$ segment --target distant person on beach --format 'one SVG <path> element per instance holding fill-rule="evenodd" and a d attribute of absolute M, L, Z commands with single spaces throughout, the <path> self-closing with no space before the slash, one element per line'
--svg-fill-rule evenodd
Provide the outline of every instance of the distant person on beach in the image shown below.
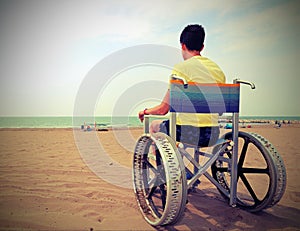
<path fill-rule="evenodd" d="M 180 40 L 182 55 L 184 61 L 175 65 L 172 74 L 185 78 L 188 82 L 209 83 L 225 83 L 225 76 L 223 72 L 216 63 L 205 57 L 200 54 L 204 47 L 205 32 L 203 26 L 195 24 L 197 25 L 189 25 L 185 27 L 180 36 Z M 176 140 L 185 143 L 201 146 L 208 146 L 211 139 L 213 143 L 219 136 L 218 114 L 205 114 L 183 113 L 177 113 L 176 136 Z M 164 115 L 168 113 L 170 108 L 169 104 L 170 96 L 170 90 L 168 89 L 161 103 L 153 108 L 148 108 L 139 112 L 138 116 L 142 122 L 144 119 L 144 115 Z M 150 131 L 151 133 L 162 132 L 169 135 L 169 120 L 156 120 L 151 122 Z"/>

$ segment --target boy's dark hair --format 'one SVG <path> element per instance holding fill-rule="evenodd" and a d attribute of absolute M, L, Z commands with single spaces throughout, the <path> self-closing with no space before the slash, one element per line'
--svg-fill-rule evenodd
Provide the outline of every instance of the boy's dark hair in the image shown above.
<path fill-rule="evenodd" d="M 199 51 L 202 49 L 204 42 L 205 37 L 205 33 L 204 29 L 201 25 L 195 24 L 193 25 L 189 25 L 185 27 L 181 34 L 180 38 L 180 42 L 181 44 L 185 44 L 188 49 L 192 51 L 193 50 Z"/>

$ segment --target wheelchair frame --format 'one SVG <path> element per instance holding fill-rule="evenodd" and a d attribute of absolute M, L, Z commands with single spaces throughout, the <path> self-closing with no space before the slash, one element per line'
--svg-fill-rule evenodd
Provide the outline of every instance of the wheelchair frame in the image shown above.
<path fill-rule="evenodd" d="M 187 83 L 183 78 L 176 76 L 171 76 L 171 82 L 170 111 L 170 136 L 161 133 L 149 134 L 150 118 L 160 116 L 145 116 L 144 130 L 145 134 L 141 136 L 137 143 L 134 153 L 133 168 L 133 175 L 134 189 L 139 207 L 146 221 L 153 226 L 173 224 L 181 219 L 185 206 L 188 189 L 193 187 L 198 178 L 203 175 L 214 184 L 225 199 L 229 199 L 229 205 L 233 207 L 239 206 L 251 212 L 256 212 L 274 205 L 280 200 L 284 192 L 286 184 L 286 174 L 284 165 L 280 156 L 270 143 L 264 138 L 258 135 L 239 132 L 239 104 L 240 84 L 249 84 L 253 90 L 256 86 L 251 82 L 235 79 L 233 84 L 212 85 L 198 84 L 191 92 L 187 93 L 186 89 L 191 88 L 192 83 Z M 213 145 L 214 149 L 212 153 L 208 153 L 199 151 L 200 147 L 194 147 L 194 159 L 185 149 L 191 146 L 176 142 L 176 112 L 211 113 L 220 113 L 228 112 L 232 113 L 232 132 L 226 134 Z M 259 151 L 268 166 L 264 169 L 256 168 L 244 168 L 238 163 L 239 147 L 239 138 L 244 139 L 246 143 L 246 151 L 241 151 L 239 162 L 243 162 L 248 150 L 248 145 L 254 145 Z M 252 173 L 268 175 L 269 179 L 268 192 L 260 202 L 250 184 L 244 175 L 243 171 Z M 237 197 L 237 189 L 238 179 L 242 179 L 254 201 L 254 205 L 249 205 Z M 186 179 L 183 156 L 194 166 L 194 175 L 190 180 Z M 151 163 L 149 151 L 154 143 L 155 149 L 155 161 Z M 200 155 L 210 158 L 202 166 L 198 163 Z M 157 199 L 156 191 L 160 192 L 162 202 L 158 205 L 155 201 Z M 224 175 L 225 170 L 230 173 L 230 183 L 228 184 Z M 212 167 L 212 175 L 206 171 Z M 188 99 L 182 101 L 182 97 Z M 222 165 L 228 164 L 227 168 Z"/>

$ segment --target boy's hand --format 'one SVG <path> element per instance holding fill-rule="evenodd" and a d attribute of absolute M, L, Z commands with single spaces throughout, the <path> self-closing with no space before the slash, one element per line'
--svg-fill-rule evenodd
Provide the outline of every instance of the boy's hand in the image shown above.
<path fill-rule="evenodd" d="M 138 115 L 139 118 L 142 123 L 144 119 L 144 111 L 140 111 Z"/>

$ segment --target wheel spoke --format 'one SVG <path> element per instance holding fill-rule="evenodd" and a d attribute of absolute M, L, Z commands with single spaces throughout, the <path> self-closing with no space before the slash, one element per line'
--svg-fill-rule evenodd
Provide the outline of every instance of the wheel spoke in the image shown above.
<path fill-rule="evenodd" d="M 148 183 L 149 186 L 153 184 L 154 186 L 155 184 L 155 182 L 157 179 L 156 175 L 154 178 L 150 179 L 150 181 Z"/>
<path fill-rule="evenodd" d="M 245 159 L 249 144 L 249 139 L 245 138 L 244 140 L 245 140 L 241 153 L 238 164 L 239 167 L 242 167 L 244 163 Z"/>
<path fill-rule="evenodd" d="M 239 170 L 241 171 L 240 172 L 243 174 L 243 173 L 247 173 L 247 174 L 249 173 L 252 174 L 250 173 L 255 174 L 265 174 L 269 175 L 269 169 L 267 168 L 261 169 L 263 168 L 243 168 Z"/>
<path fill-rule="evenodd" d="M 161 166 L 161 158 L 160 153 L 157 149 L 155 150 L 156 156 L 156 162 L 157 166 Z"/>
<path fill-rule="evenodd" d="M 149 183 L 148 181 L 148 185 L 152 184 L 154 181 L 154 185 L 157 186 L 160 184 L 164 183 L 165 181 L 165 177 L 164 173 L 163 168 L 161 168 L 155 169 L 155 168 L 150 162 L 146 161 L 147 165 L 151 168 L 147 168 L 150 170 L 154 173 L 154 175 L 152 179 L 150 179 Z"/>
<path fill-rule="evenodd" d="M 161 162 L 161 158 L 160 154 L 158 150 L 156 150 L 156 157 L 157 173 L 156 171 L 157 175 L 157 176 L 162 184 L 166 182 L 165 177 L 165 172 L 164 167 Z"/>
<path fill-rule="evenodd" d="M 153 174 L 158 175 L 159 171 L 158 173 L 158 169 L 157 169 L 147 160 L 143 161 L 149 166 L 149 170 L 150 169 L 155 173 Z"/>
<path fill-rule="evenodd" d="M 228 167 L 215 167 L 215 169 L 219 172 L 223 172 L 221 173 L 225 172 L 228 172 Z"/>
<path fill-rule="evenodd" d="M 165 208 L 166 200 L 166 195 L 167 193 L 164 186 L 165 179 L 164 168 L 161 163 L 161 158 L 160 154 L 158 150 L 156 150 L 156 169 L 146 158 L 145 162 L 149 170 L 150 170 L 154 173 L 155 177 L 149 181 L 149 187 L 153 182 L 153 188 L 152 186 L 147 196 L 147 198 L 152 200 L 152 196 L 156 193 L 158 188 L 159 190 L 160 198 L 159 198 L 161 201 L 163 210 Z"/>
<path fill-rule="evenodd" d="M 165 185 L 163 184 L 162 184 L 159 186 L 160 190 L 160 191 L 162 203 L 163 210 L 165 208 L 166 200 L 166 195 L 167 193 L 165 189 Z"/>
<path fill-rule="evenodd" d="M 154 185 L 151 189 L 149 193 L 146 195 L 147 199 L 153 198 L 152 197 L 152 196 L 154 193 L 157 187 L 155 184 Z"/>
<path fill-rule="evenodd" d="M 149 204 L 153 205 L 151 207 L 152 211 L 156 214 L 157 217 L 161 218 L 162 214 L 159 210 L 161 210 L 159 209 L 161 208 L 156 205 L 155 204 L 152 198 L 150 198 L 148 199 L 149 203 Z"/>
<path fill-rule="evenodd" d="M 243 182 L 247 189 L 253 199 L 256 205 L 259 201 L 254 191 L 249 182 L 245 176 L 244 174 L 240 174 L 239 176 Z"/>

